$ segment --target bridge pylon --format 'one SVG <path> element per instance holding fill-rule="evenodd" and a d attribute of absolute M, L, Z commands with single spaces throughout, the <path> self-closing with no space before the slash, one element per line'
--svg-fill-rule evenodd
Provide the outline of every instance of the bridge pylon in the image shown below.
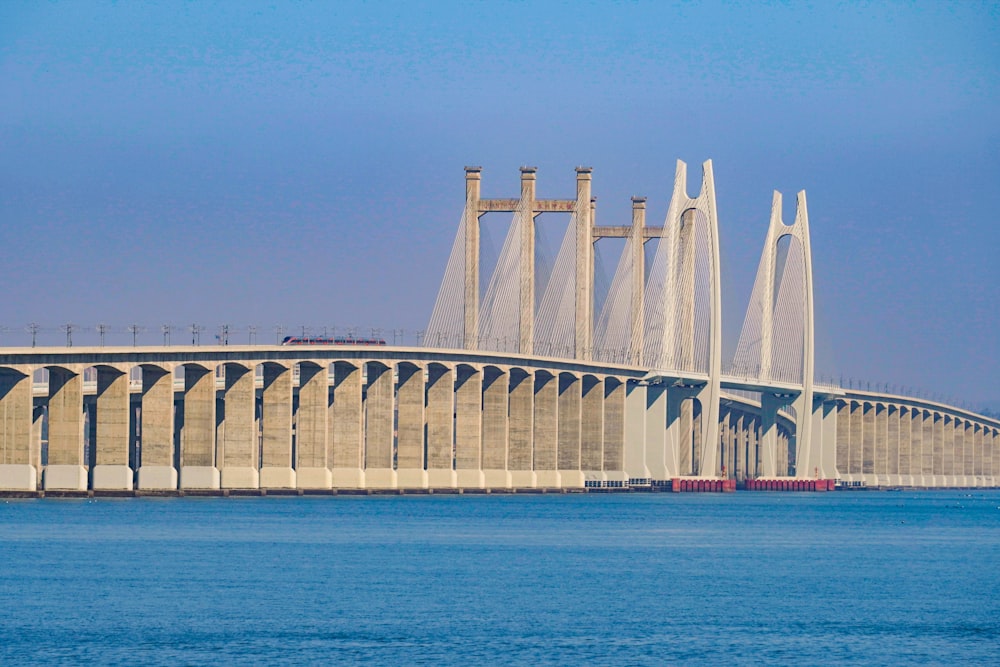
<path fill-rule="evenodd" d="M 672 477 L 690 475 L 715 477 L 720 473 L 718 446 L 719 438 L 719 404 L 721 389 L 721 289 L 718 221 L 711 160 L 704 162 L 701 189 L 695 198 L 687 193 L 687 165 L 677 161 L 673 191 L 645 296 L 645 336 L 644 363 L 660 388 L 649 388 L 652 396 L 664 391 L 666 417 L 665 472 Z M 700 405 L 700 416 L 696 411 L 694 401 Z"/>
<path fill-rule="evenodd" d="M 826 469 L 821 454 L 823 401 L 816 405 L 814 399 L 814 314 L 812 266 L 806 193 L 801 191 L 797 194 L 795 220 L 788 226 L 782 220 L 782 194 L 774 191 L 769 226 L 757 274 L 733 363 L 732 373 L 760 386 L 762 408 L 761 439 L 761 476 L 766 478 L 787 476 L 790 471 L 779 467 L 778 439 L 777 411 L 786 406 L 795 411 L 795 477 L 813 477 L 818 471 L 821 477 L 834 473 Z M 784 238 L 790 239 L 782 248 Z"/>

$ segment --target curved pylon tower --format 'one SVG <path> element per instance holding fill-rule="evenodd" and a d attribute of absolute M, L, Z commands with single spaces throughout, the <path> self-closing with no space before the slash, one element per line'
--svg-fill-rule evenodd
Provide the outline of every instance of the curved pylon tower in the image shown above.
<path fill-rule="evenodd" d="M 712 162 L 704 162 L 701 189 L 694 199 L 687 192 L 687 168 L 684 162 L 678 160 L 672 195 L 660 242 L 646 288 L 644 364 L 650 369 L 650 403 L 655 408 L 656 401 L 664 400 L 667 440 L 665 466 L 658 461 L 647 461 L 652 475 L 716 477 L 718 473 L 719 405 L 721 382 L 721 294 L 719 237 Z M 701 407 L 700 419 L 693 414 L 693 402 L 686 399 L 695 399 Z"/>
<path fill-rule="evenodd" d="M 813 418 L 814 366 L 814 316 L 812 271 L 808 216 L 805 191 L 798 192 L 795 219 L 791 225 L 785 225 L 782 219 L 782 194 L 774 191 L 768 233 L 733 363 L 732 374 L 747 379 L 748 386 L 759 385 L 762 391 L 761 477 L 769 478 L 788 475 L 787 465 L 777 450 L 776 412 L 780 407 L 790 406 L 796 414 L 795 452 L 796 477 L 811 477 L 821 466 L 819 451 L 811 451 Z M 785 253 L 778 252 L 784 237 L 790 237 Z"/>

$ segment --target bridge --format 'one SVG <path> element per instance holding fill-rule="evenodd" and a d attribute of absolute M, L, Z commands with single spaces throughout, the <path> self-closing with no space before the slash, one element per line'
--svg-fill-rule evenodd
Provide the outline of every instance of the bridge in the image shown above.
<path fill-rule="evenodd" d="M 722 360 L 719 239 L 711 161 L 705 163 L 698 195 L 688 195 L 686 166 L 679 161 L 667 215 L 662 227 L 646 226 L 644 198 L 633 198 L 631 224 L 598 226 L 589 168 L 577 167 L 574 199 L 538 199 L 535 168 L 522 167 L 519 198 L 481 199 L 481 168 L 466 167 L 466 205 L 421 347 L 341 344 L 0 349 L 0 492 L 62 491 L 369 490 L 483 490 L 681 488 L 825 488 L 833 480 L 845 487 L 990 487 L 1000 480 L 1000 421 L 953 406 L 911 397 L 815 383 L 811 252 L 805 192 L 798 193 L 795 220 L 785 225 L 780 194 L 775 193 L 761 260 L 734 358 Z M 497 212 L 513 215 L 493 273 L 481 284 L 480 217 Z M 625 239 L 624 250 L 603 303 L 594 304 L 594 243 L 605 238 Z M 552 268 L 539 270 L 535 219 L 548 213 L 570 217 Z M 646 267 L 646 243 L 656 242 L 654 260 Z"/>

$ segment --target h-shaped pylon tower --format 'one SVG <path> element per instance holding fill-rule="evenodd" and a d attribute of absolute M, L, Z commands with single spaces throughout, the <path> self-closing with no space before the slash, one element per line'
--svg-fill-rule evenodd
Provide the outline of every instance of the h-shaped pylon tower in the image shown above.
<path fill-rule="evenodd" d="M 782 219 L 782 194 L 776 191 L 773 196 L 769 228 L 731 371 L 732 375 L 743 378 L 748 388 L 761 391 L 762 415 L 761 451 L 759 476 L 769 478 L 788 475 L 788 469 L 779 470 L 777 413 L 780 408 L 789 406 L 795 411 L 795 475 L 802 478 L 811 476 L 822 467 L 819 448 L 811 448 L 814 414 L 814 316 L 812 268 L 808 216 L 805 191 L 798 192 L 794 222 L 787 226 Z M 790 240 L 782 248 L 785 237 Z"/>
<path fill-rule="evenodd" d="M 435 347 L 512 351 L 523 354 L 552 353 L 555 346 L 562 355 L 585 360 L 592 358 L 592 312 L 594 200 L 591 196 L 591 167 L 576 167 L 576 199 L 537 199 L 536 194 L 536 168 L 521 167 L 521 196 L 516 199 L 485 199 L 480 196 L 481 167 L 466 167 L 466 202 L 461 222 L 423 343 Z M 571 213 L 568 241 L 564 238 L 565 268 L 552 287 L 552 298 L 536 305 L 535 218 L 542 213 Z M 505 212 L 514 214 L 500 258 L 490 279 L 484 299 L 480 300 L 480 217 L 490 212 Z M 546 339 L 559 338 L 559 345 L 554 346 L 549 339 L 545 350 L 535 349 L 539 335 Z"/>
<path fill-rule="evenodd" d="M 654 424 L 665 418 L 665 447 L 646 448 L 653 459 L 646 461 L 652 479 L 689 475 L 713 477 L 718 476 L 719 406 L 721 383 L 721 294 L 719 237 L 712 162 L 704 162 L 701 188 L 696 198 L 687 194 L 687 166 L 678 160 L 671 200 L 645 293 L 645 332 L 644 365 L 651 369 L 648 375 L 647 405 Z M 694 400 L 700 407 L 700 418 L 696 417 Z M 665 461 L 655 460 L 662 451 Z"/>

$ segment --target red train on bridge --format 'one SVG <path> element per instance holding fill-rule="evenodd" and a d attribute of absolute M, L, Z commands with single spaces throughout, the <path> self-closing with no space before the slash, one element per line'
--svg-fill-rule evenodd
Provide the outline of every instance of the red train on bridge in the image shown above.
<path fill-rule="evenodd" d="M 282 345 L 352 345 L 375 346 L 386 346 L 386 340 L 379 338 L 331 337 L 310 337 L 288 336 L 282 340 Z"/>

